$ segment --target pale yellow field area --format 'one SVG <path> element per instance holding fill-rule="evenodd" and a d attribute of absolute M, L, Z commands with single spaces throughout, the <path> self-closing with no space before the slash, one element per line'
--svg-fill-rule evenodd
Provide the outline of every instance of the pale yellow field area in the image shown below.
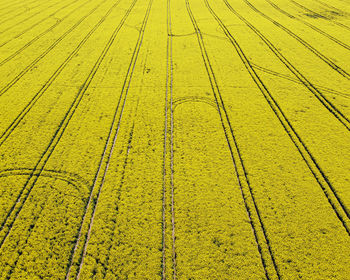
<path fill-rule="evenodd" d="M 135 279 L 248 279 L 288 280 L 303 279 L 328 280 L 350 280 L 350 0 L 46 0 L 0 0 L 0 279 L 34 280 Z"/>

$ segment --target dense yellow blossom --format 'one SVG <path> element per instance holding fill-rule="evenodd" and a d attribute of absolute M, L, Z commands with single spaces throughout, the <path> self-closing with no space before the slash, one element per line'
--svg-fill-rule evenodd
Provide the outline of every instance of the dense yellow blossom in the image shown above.
<path fill-rule="evenodd" d="M 92 0 L 17 0 L 0 2 L 0 279 L 292 279 L 349 279 L 350 271 L 350 36 L 350 4 L 344 0 Z"/>

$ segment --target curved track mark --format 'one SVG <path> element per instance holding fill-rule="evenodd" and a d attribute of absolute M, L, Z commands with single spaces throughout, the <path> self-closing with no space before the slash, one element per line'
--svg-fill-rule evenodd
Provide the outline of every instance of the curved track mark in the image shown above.
<path fill-rule="evenodd" d="M 36 16 L 44 12 L 46 12 L 46 10 L 55 6 L 61 3 L 61 1 L 59 1 L 47 7 L 46 7 L 39 11 L 34 14 L 33 14 L 18 22 L 6 28 L 0 32 L 0 34 L 4 33 L 8 31 L 17 26 L 22 24 Z"/>
<path fill-rule="evenodd" d="M 293 0 L 288 0 L 296 6 L 308 12 L 321 18 L 328 19 L 323 15 L 321 15 L 321 14 L 314 11 L 313 11 L 305 6 Z M 350 30 L 350 27 L 347 26 L 343 24 L 333 20 L 330 20 L 330 22 L 341 27 L 345 29 Z"/>
<path fill-rule="evenodd" d="M 256 69 L 271 75 L 287 80 L 303 85 L 303 83 L 298 79 L 292 77 L 288 75 L 283 74 L 269 69 L 262 67 L 252 62 L 250 62 L 253 68 L 254 67 Z M 340 96 L 344 98 L 350 99 L 350 94 L 349 94 L 342 92 L 326 87 L 316 84 L 314 84 L 316 88 L 322 91 L 322 92 L 326 92 L 331 94 Z"/>
<path fill-rule="evenodd" d="M 19 13 L 14 16 L 7 19 L 0 23 L 0 26 L 6 22 L 10 21 L 11 20 L 12 20 L 18 16 L 22 16 L 20 15 L 25 14 L 29 12 L 34 9 L 38 8 L 39 7 L 43 4 L 41 3 L 33 7 L 27 8 L 22 12 Z M 1 34 L 7 31 L 7 28 L 3 29 L 5 30 L 0 31 L 0 35 Z M 35 14 L 34 15 L 34 16 L 39 13 L 43 11 L 44 10 L 46 9 L 44 9 L 40 11 Z M 31 18 L 29 17 L 27 17 L 23 22 Z M 17 22 L 15 25 L 19 24 L 20 23 L 22 22 Z M 10 28 L 12 28 L 11 26 Z"/>
<path fill-rule="evenodd" d="M 79 279 L 81 271 L 83 265 L 92 228 L 97 205 L 99 201 L 100 194 L 105 181 L 105 179 L 116 142 L 128 93 L 138 56 L 142 43 L 144 33 L 153 0 L 150 0 L 145 17 L 143 21 L 139 35 L 126 75 L 116 108 L 106 142 L 95 177 L 94 182 L 92 186 L 88 203 L 87 203 L 78 234 L 69 262 L 65 279 L 69 280 L 74 264 L 75 266 L 74 260 L 78 253 L 78 248 L 82 239 L 83 233 L 83 226 L 88 218 L 88 213 L 89 208 L 92 208 L 92 213 L 88 223 L 88 230 L 84 237 L 82 252 L 79 252 L 77 265 L 78 269 L 75 279 Z M 115 30 L 109 43 L 109 47 L 111 46 L 120 29 L 121 29 L 132 10 L 137 0 L 134 0 L 128 9 L 127 12 Z M 94 192 L 97 187 L 97 196 L 94 200 Z M 100 172 L 104 169 L 102 173 Z"/>
<path fill-rule="evenodd" d="M 334 63 L 331 59 L 321 53 L 308 43 L 293 32 L 292 31 L 273 19 L 265 14 L 259 10 L 254 6 L 247 0 L 243 0 L 251 9 L 259 14 L 279 28 L 295 39 L 318 57 L 327 64 L 334 70 L 347 79 L 350 80 L 350 74 L 339 66 Z"/>
<path fill-rule="evenodd" d="M 87 191 L 88 189 L 88 181 L 84 179 L 77 174 L 63 171 L 52 170 L 48 169 L 43 169 L 41 175 L 39 174 L 39 170 L 35 170 L 34 173 L 33 172 L 33 169 L 29 168 L 17 168 L 15 169 L 9 169 L 1 170 L 0 173 L 0 178 L 14 176 L 21 176 L 30 175 L 33 173 L 33 177 L 34 176 L 40 176 L 47 177 L 64 181 L 72 185 L 78 190 L 82 187 L 86 188 Z"/>
<path fill-rule="evenodd" d="M 272 52 L 288 69 L 308 90 L 312 93 L 331 114 L 350 132 L 350 122 L 349 118 L 342 113 L 338 108 L 319 91 L 317 87 L 310 82 L 298 69 L 292 65 L 289 61 L 272 43 L 269 39 L 268 39 L 256 28 L 247 20 L 235 10 L 232 7 L 227 0 L 223 0 L 230 11 L 234 14 L 252 30 L 255 34 L 259 36 L 261 40 L 265 43 Z"/>
<path fill-rule="evenodd" d="M 83 39 L 64 61 L 56 70 L 48 80 L 42 87 L 33 97 L 30 101 L 22 110 L 12 122 L 0 136 L 0 147 L 12 133 L 17 127 L 41 97 L 48 89 L 53 83 L 56 79 L 61 73 L 67 65 L 75 56 L 88 40 L 95 32 L 110 14 L 113 10 L 119 3 L 122 0 L 118 0 L 107 12 Z"/>
<path fill-rule="evenodd" d="M 59 12 L 81 0 L 76 0 L 72 2 L 70 2 L 66 5 L 60 8 L 53 13 L 30 26 L 23 30 L 19 33 L 0 44 L 0 47 L 2 47 L 14 40 L 20 37 L 40 24 L 50 18 L 52 18 Z M 40 38 L 42 35 L 40 34 L 45 34 L 50 31 L 59 23 L 63 21 L 67 16 L 65 16 L 61 19 L 57 19 L 57 21 L 53 26 L 49 27 L 45 33 L 45 31 L 38 35 L 33 38 Z M 29 42 L 33 42 L 31 41 L 35 39 L 33 39 Z M 25 45 L 26 45 L 29 43 L 27 42 Z M 1 63 L 2 63 L 1 61 L 0 65 L 1 67 Z M 71 13 L 72 12 L 68 13 L 71 14 Z M 76 10 L 75 8 L 74 11 Z"/>
<path fill-rule="evenodd" d="M 331 207 L 346 231 L 350 236 L 350 213 L 349 211 L 333 186 L 313 156 L 284 113 L 279 105 L 254 69 L 249 60 L 238 43 L 218 16 L 213 11 L 206 0 L 205 0 L 208 8 L 220 25 L 226 36 L 228 37 L 251 77 L 263 95 L 271 109 L 278 119 L 286 132 L 294 144 L 303 159 L 324 193 Z M 226 0 L 223 1 L 230 7 L 230 6 Z M 234 11 L 232 6 L 230 10 Z"/>
<path fill-rule="evenodd" d="M 278 267 L 271 246 L 266 229 L 261 217 L 260 211 L 255 200 L 254 194 L 248 178 L 245 166 L 232 127 L 216 78 L 213 68 L 210 62 L 208 54 L 206 50 L 202 35 L 197 23 L 192 13 L 188 0 L 186 0 L 186 6 L 194 28 L 196 32 L 198 41 L 202 56 L 218 109 L 220 118 L 231 155 L 236 173 L 237 178 L 240 188 L 243 200 L 252 229 L 265 273 L 267 279 L 281 279 Z M 208 8 L 212 15 L 216 18 L 216 16 L 206 2 Z"/>
<path fill-rule="evenodd" d="M 84 3 L 78 7 L 69 12 L 66 16 L 61 19 L 57 20 L 54 24 L 44 31 L 33 38 L 23 46 L 19 49 L 0 62 L 0 67 L 2 67 L 2 66 L 10 61 L 18 55 L 23 51 L 29 47 L 39 39 L 45 35 L 49 32 L 50 32 L 56 27 L 60 24 L 71 15 L 82 7 L 86 5 L 87 3 L 91 1 L 92 0 L 88 0 L 90 1 Z M 11 41 L 12 39 L 3 44 L 3 45 L 0 45 L 0 47 L 4 45 Z"/>
<path fill-rule="evenodd" d="M 10 11 L 3 13 L 5 14 L 0 15 L 0 17 L 10 14 L 13 11 L 18 11 L 18 9 L 20 9 L 24 8 L 24 11 L 19 12 L 19 13 L 12 16 L 7 19 L 6 19 L 1 22 L 0 21 L 0 25 L 10 20 L 14 19 L 14 18 L 23 14 L 27 12 L 32 9 L 36 8 L 36 7 L 40 6 L 40 4 L 36 6 L 32 7 L 28 7 L 27 5 L 38 2 L 42 2 L 39 0 L 35 0 L 28 3 L 21 3 L 21 6 L 14 9 Z M 1 31 L 0 34 L 2 33 Z"/>
<path fill-rule="evenodd" d="M 13 86 L 28 72 L 42 59 L 56 47 L 63 39 L 73 31 L 87 18 L 101 6 L 105 1 L 103 0 L 87 14 L 81 18 L 68 30 L 62 35 L 50 46 L 39 56 L 22 70 L 18 75 L 14 78 L 4 87 L 0 90 L 0 97 L 5 93 Z"/>
<path fill-rule="evenodd" d="M 288 17 L 300 22 L 307 26 L 331 40 L 337 44 L 348 50 L 350 50 L 350 46 L 338 39 L 329 34 L 313 25 L 307 22 L 300 18 L 298 18 L 290 14 L 286 11 L 282 9 L 274 3 L 269 0 L 266 0 L 271 6 L 281 13 L 287 16 Z"/>
<path fill-rule="evenodd" d="M 5 220 L 0 224 L 0 231 L 5 232 L 5 236 L 0 242 L 0 250 L 11 230 L 14 223 L 30 194 L 48 161 L 62 137 L 69 123 L 80 103 L 90 85 L 116 36 L 118 32 L 115 32 L 110 38 L 92 69 L 74 99 L 65 115 L 51 139 L 48 145 L 40 157 L 33 170 L 20 192 L 15 202 L 6 216 Z M 33 176 L 36 171 L 39 170 L 39 176 Z M 110 10 L 118 4 L 120 0 L 118 0 L 112 7 Z M 94 28 L 95 29 L 101 24 L 97 23 Z"/>

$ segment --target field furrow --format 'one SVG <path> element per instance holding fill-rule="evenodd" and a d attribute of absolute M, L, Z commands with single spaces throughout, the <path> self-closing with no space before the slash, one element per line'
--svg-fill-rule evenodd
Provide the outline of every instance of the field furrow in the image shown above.
<path fill-rule="evenodd" d="M 39 279 L 86 280 L 91 279 L 249 279 L 284 280 L 295 279 L 346 280 L 350 274 L 350 35 L 350 2 L 346 0 L 106 0 L 15 0 L 0 4 L 0 279 L 34 280 Z"/>

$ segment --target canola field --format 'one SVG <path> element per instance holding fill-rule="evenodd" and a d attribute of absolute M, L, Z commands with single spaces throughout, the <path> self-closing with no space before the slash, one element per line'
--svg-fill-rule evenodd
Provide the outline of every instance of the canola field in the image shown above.
<path fill-rule="evenodd" d="M 350 0 L 16 0 L 10 1 L 0 0 L 0 279 L 34 280 L 39 279 L 249 279 L 290 280 L 301 279 L 350 280 Z"/>

